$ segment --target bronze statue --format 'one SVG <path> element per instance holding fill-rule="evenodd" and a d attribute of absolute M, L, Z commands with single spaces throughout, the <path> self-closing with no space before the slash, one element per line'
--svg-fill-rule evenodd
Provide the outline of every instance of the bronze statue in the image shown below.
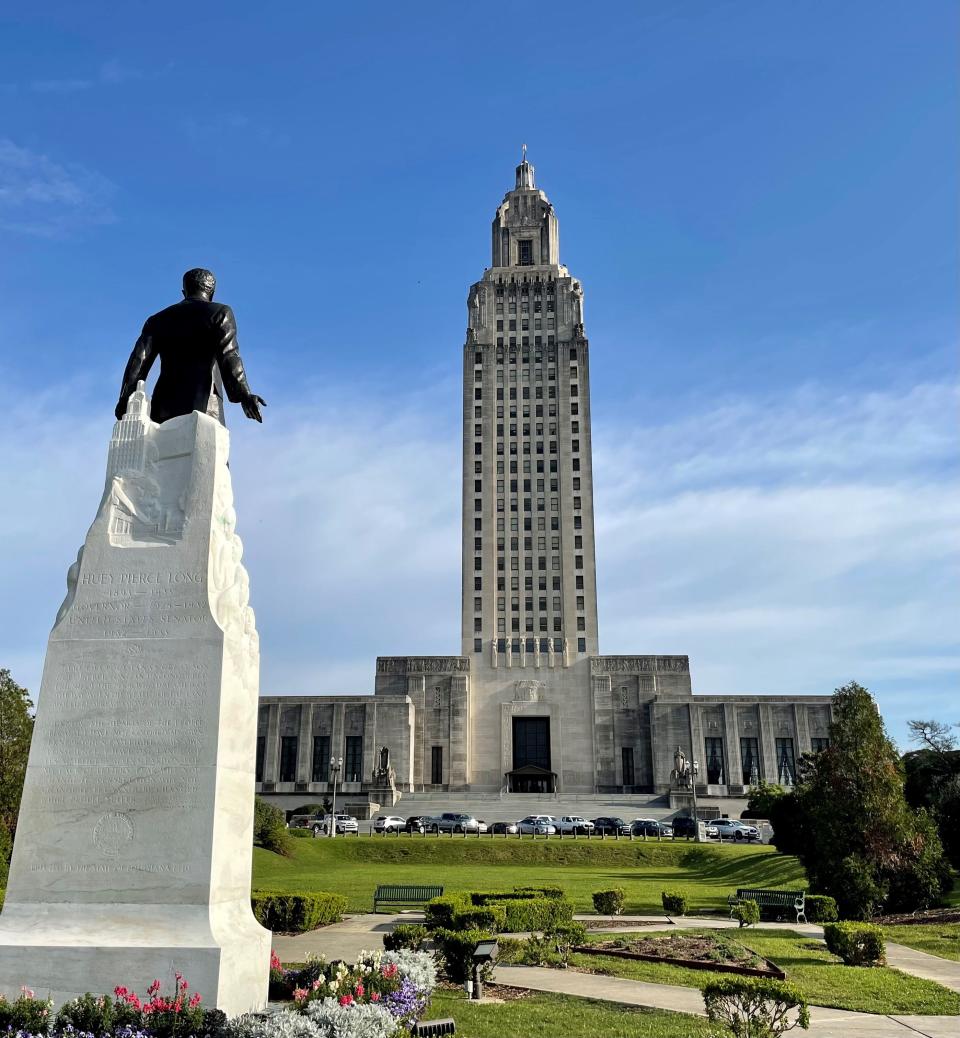
<path fill-rule="evenodd" d="M 118 421 L 126 411 L 128 398 L 140 380 L 145 380 L 155 358 L 160 357 L 161 369 L 152 397 L 150 418 L 158 423 L 195 411 L 208 412 L 212 392 L 219 401 L 218 387 L 214 385 L 214 370 L 216 366 L 228 399 L 241 405 L 247 417 L 262 423 L 260 406 L 266 406 L 265 401 L 250 390 L 237 344 L 234 314 L 228 305 L 212 301 L 217 282 L 211 271 L 196 267 L 183 275 L 183 300 L 148 318 L 130 356 L 124 374 L 116 415 Z M 222 403 L 217 410 L 222 414 Z"/>

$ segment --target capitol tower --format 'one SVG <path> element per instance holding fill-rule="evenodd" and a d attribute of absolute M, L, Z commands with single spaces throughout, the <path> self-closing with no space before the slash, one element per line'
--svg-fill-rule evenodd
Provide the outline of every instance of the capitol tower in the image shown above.
<path fill-rule="evenodd" d="M 507 193 L 492 222 L 492 264 L 470 289 L 468 325 L 463 364 L 463 525 L 462 654 L 484 654 L 493 666 L 556 666 L 598 651 L 592 481 L 588 343 L 584 332 L 582 287 L 560 262 L 558 218 L 546 194 L 535 186 L 534 168 L 525 158 L 517 168 L 515 188 Z"/>

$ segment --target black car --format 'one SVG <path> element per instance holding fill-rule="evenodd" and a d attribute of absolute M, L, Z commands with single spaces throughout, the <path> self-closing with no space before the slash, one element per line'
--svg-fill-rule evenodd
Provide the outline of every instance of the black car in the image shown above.
<path fill-rule="evenodd" d="M 499 821 L 490 824 L 489 830 L 492 834 L 501 835 L 516 835 L 518 831 L 517 823 L 513 822 L 507 822 Z"/>
<path fill-rule="evenodd" d="M 428 819 L 423 816 L 411 816 L 407 818 L 404 828 L 404 831 L 408 833 L 425 833 Z"/>
<path fill-rule="evenodd" d="M 674 834 L 672 826 L 667 823 L 652 819 L 636 819 L 631 824 L 631 831 L 634 836 L 645 836 L 659 838 L 672 838 Z"/>
<path fill-rule="evenodd" d="M 617 835 L 630 835 L 631 827 L 624 819 L 614 816 L 602 816 L 594 819 L 594 834 Z"/>
<path fill-rule="evenodd" d="M 695 838 L 697 834 L 697 826 L 695 821 L 692 817 L 684 816 L 678 816 L 673 819 L 673 836 L 680 838 Z"/>

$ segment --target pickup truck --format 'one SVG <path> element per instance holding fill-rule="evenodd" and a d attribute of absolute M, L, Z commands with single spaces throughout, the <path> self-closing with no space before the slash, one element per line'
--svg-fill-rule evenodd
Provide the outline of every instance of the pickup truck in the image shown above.
<path fill-rule="evenodd" d="M 554 818 L 553 820 L 558 832 L 565 834 L 571 834 L 575 833 L 579 835 L 583 834 L 592 833 L 595 827 L 593 822 L 586 819 L 580 816 L 563 816 L 558 819 Z"/>

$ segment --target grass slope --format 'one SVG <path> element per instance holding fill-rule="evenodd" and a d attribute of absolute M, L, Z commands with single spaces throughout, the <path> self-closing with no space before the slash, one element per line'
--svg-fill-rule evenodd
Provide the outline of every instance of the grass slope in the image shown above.
<path fill-rule="evenodd" d="M 929 954 L 960 962 L 960 924 L 954 923 L 935 924 L 886 925 L 882 928 L 887 939 Z"/>
<path fill-rule="evenodd" d="M 293 857 L 283 858 L 259 848 L 254 849 L 254 889 L 297 891 L 326 890 L 345 894 L 350 912 L 370 911 L 374 889 L 381 883 L 441 883 L 447 891 L 548 883 L 563 886 L 579 911 L 593 911 L 591 893 L 618 885 L 626 891 L 626 913 L 662 913 L 661 890 L 680 889 L 688 894 L 690 914 L 726 910 L 726 896 L 738 886 L 806 888 L 805 873 L 797 860 L 763 846 L 712 846 L 634 841 L 572 841 L 357 837 L 293 841 Z"/>
<path fill-rule="evenodd" d="M 500 1004 L 479 1004 L 468 1002 L 461 992 L 436 991 L 427 1018 L 453 1017 L 456 1022 L 456 1033 L 463 1038 L 599 1038 L 706 1038 L 713 1034 L 707 1021 L 690 1015 L 622 1006 L 565 995 L 536 993 Z"/>
<path fill-rule="evenodd" d="M 846 966 L 828 952 L 824 944 L 785 930 L 739 930 L 734 938 L 760 955 L 776 963 L 786 972 L 787 980 L 798 985 L 811 1004 L 857 1011 L 886 1014 L 950 1015 L 960 1013 L 960 995 L 931 981 L 913 977 L 891 968 L 863 968 Z M 710 981 L 727 975 L 655 963 L 577 954 L 571 957 L 571 965 L 602 974 L 655 983 L 680 984 L 702 988 Z M 610 935 L 592 935 L 587 939 L 596 941 L 608 939 Z M 645 930 L 643 936 L 653 935 Z"/>

